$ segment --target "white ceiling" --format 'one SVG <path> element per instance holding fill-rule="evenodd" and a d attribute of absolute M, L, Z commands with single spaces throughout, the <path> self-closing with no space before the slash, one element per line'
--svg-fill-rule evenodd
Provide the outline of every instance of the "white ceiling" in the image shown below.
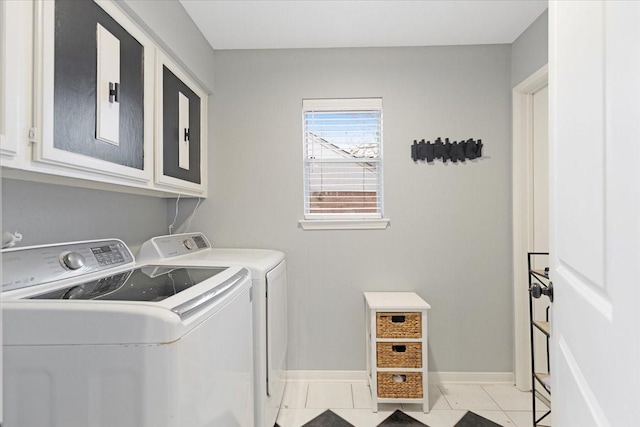
<path fill-rule="evenodd" d="M 486 44 L 512 43 L 547 7 L 547 0 L 412 0 L 277 0 L 179 0 L 214 49 L 318 48 L 331 47 L 376 47 Z"/>

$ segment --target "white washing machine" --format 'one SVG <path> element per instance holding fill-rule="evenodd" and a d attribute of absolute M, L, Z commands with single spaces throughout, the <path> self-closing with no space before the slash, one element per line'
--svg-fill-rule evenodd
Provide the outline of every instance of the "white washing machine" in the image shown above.
<path fill-rule="evenodd" d="M 4 427 L 39 426 L 90 427 L 253 427 L 253 384 L 251 279 L 249 270 L 241 267 L 178 266 L 138 264 L 123 241 L 112 239 L 2 250 L 3 284 Z"/>
<path fill-rule="evenodd" d="M 225 266 L 243 266 L 251 271 L 253 287 L 254 368 L 255 427 L 274 427 L 285 389 L 284 375 L 287 367 L 287 283 L 285 255 L 280 251 L 260 249 L 233 249 L 213 248 L 204 234 L 196 232 L 156 237 L 142 244 L 138 257 L 139 261 L 159 263 L 165 262 L 176 265 Z"/>

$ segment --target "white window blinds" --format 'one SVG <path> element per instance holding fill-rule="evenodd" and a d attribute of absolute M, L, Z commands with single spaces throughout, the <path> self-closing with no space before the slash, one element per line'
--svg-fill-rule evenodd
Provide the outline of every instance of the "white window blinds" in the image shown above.
<path fill-rule="evenodd" d="M 305 219 L 359 219 L 382 218 L 382 98 L 368 98 L 366 99 L 337 99 L 303 100 L 304 146 L 304 189 Z"/>

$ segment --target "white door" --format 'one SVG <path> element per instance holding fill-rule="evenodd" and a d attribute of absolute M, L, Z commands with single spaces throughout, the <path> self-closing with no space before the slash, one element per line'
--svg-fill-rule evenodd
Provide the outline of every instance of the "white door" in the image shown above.
<path fill-rule="evenodd" d="M 640 425 L 640 8 L 640 2 L 590 1 L 557 1 L 550 4 L 550 88 L 551 200 L 551 273 L 555 294 L 552 330 L 552 391 L 553 425 L 563 427 L 611 426 L 620 427 Z"/>

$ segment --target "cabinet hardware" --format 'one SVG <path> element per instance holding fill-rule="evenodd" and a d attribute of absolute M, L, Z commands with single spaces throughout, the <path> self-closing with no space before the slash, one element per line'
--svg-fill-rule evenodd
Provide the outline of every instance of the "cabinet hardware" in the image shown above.
<path fill-rule="evenodd" d="M 120 84 L 118 83 L 109 82 L 109 102 L 111 103 L 115 102 L 119 102 L 120 94 Z"/>
<path fill-rule="evenodd" d="M 29 143 L 34 144 L 37 142 L 37 130 L 34 126 L 29 129 L 28 136 Z"/>

